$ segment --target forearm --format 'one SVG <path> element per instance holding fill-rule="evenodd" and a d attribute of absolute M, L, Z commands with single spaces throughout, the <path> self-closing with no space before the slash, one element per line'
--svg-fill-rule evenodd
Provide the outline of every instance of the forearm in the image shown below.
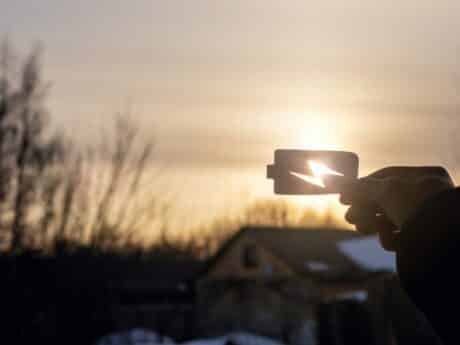
<path fill-rule="evenodd" d="M 420 206 L 415 214 L 403 225 L 399 241 L 398 256 L 398 272 L 403 286 L 420 310 L 424 312 L 442 338 L 450 343 L 455 335 L 453 333 L 457 323 L 455 315 L 460 304 L 460 285 L 457 281 L 458 264 L 460 263 L 460 188 L 442 192 L 429 199 Z"/>

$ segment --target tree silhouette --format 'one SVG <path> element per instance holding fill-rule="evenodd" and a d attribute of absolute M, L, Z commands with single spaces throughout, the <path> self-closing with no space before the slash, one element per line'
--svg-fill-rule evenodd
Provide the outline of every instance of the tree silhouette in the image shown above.
<path fill-rule="evenodd" d="M 3 216 L 8 215 L 10 232 L 10 245 L 12 250 L 16 251 L 23 247 L 28 240 L 26 236 L 27 223 L 38 199 L 38 188 L 44 172 L 48 166 L 53 164 L 62 152 L 62 143 L 59 137 L 50 135 L 46 129 L 48 115 L 43 103 L 48 86 L 43 81 L 40 74 L 40 49 L 36 48 L 29 55 L 15 74 L 14 66 L 9 43 L 5 41 L 1 47 L 0 84 L 0 143 L 1 151 L 0 164 L 2 191 Z"/>

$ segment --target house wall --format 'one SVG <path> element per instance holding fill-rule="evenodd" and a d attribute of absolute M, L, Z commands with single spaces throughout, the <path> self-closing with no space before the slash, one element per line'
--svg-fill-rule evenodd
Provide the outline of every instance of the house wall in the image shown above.
<path fill-rule="evenodd" d="M 314 322 L 315 314 L 314 304 L 312 297 L 316 295 L 313 285 L 296 277 L 279 280 L 269 279 L 218 280 L 202 282 L 198 294 L 197 314 L 198 327 L 203 336 L 217 336 L 232 331 L 247 331 L 283 340 L 305 328 L 305 324 Z"/>
<path fill-rule="evenodd" d="M 249 237 L 242 236 L 221 254 L 206 273 L 197 282 L 196 288 L 197 294 L 197 314 L 198 328 L 203 336 L 212 336 L 219 335 L 232 331 L 244 330 L 284 340 L 289 336 L 305 329 L 305 324 L 310 324 L 314 318 L 314 310 L 312 300 L 319 296 L 311 281 L 302 278 L 282 260 L 267 249 Z"/>
<path fill-rule="evenodd" d="M 295 275 L 292 269 L 285 263 L 265 248 L 251 239 L 243 236 L 235 243 L 218 259 L 207 273 L 202 279 L 204 280 L 225 279 L 236 279 L 272 277 L 289 277 Z M 252 267 L 245 266 L 244 260 L 245 252 L 250 248 L 255 248 L 258 264 Z"/>

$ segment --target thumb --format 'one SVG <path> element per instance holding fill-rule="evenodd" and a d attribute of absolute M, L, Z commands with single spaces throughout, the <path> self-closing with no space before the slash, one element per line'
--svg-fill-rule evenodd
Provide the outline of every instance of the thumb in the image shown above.
<path fill-rule="evenodd" d="M 327 175 L 323 177 L 323 182 L 326 188 L 339 192 L 344 200 L 365 200 L 374 201 L 378 203 L 381 199 L 385 189 L 385 182 L 381 179 L 377 179 L 368 177 L 359 179 L 356 179 L 343 176 L 333 175 Z"/>
<path fill-rule="evenodd" d="M 349 188 L 354 189 L 354 193 L 358 193 L 364 198 L 377 203 L 380 204 L 385 192 L 387 185 L 385 179 L 378 179 L 369 177 L 365 177 L 357 180 L 354 184 L 349 185 Z"/>
<path fill-rule="evenodd" d="M 356 183 L 357 179 L 355 179 L 347 177 L 340 175 L 335 175 L 329 174 L 331 175 L 325 175 L 321 178 L 326 188 L 332 191 L 341 193 L 345 190 L 348 190 L 350 185 Z"/>

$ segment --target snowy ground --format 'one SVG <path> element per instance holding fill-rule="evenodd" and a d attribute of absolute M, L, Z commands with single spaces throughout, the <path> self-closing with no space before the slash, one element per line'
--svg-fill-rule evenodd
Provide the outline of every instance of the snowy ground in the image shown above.
<path fill-rule="evenodd" d="M 104 337 L 97 342 L 96 345 L 178 345 L 171 338 L 159 336 L 157 333 L 147 330 L 141 329 L 135 329 L 127 332 L 109 335 Z M 230 333 L 224 336 L 216 338 L 198 339 L 182 343 L 179 345 L 231 345 L 283 345 L 283 344 L 272 339 L 247 333 Z"/>

